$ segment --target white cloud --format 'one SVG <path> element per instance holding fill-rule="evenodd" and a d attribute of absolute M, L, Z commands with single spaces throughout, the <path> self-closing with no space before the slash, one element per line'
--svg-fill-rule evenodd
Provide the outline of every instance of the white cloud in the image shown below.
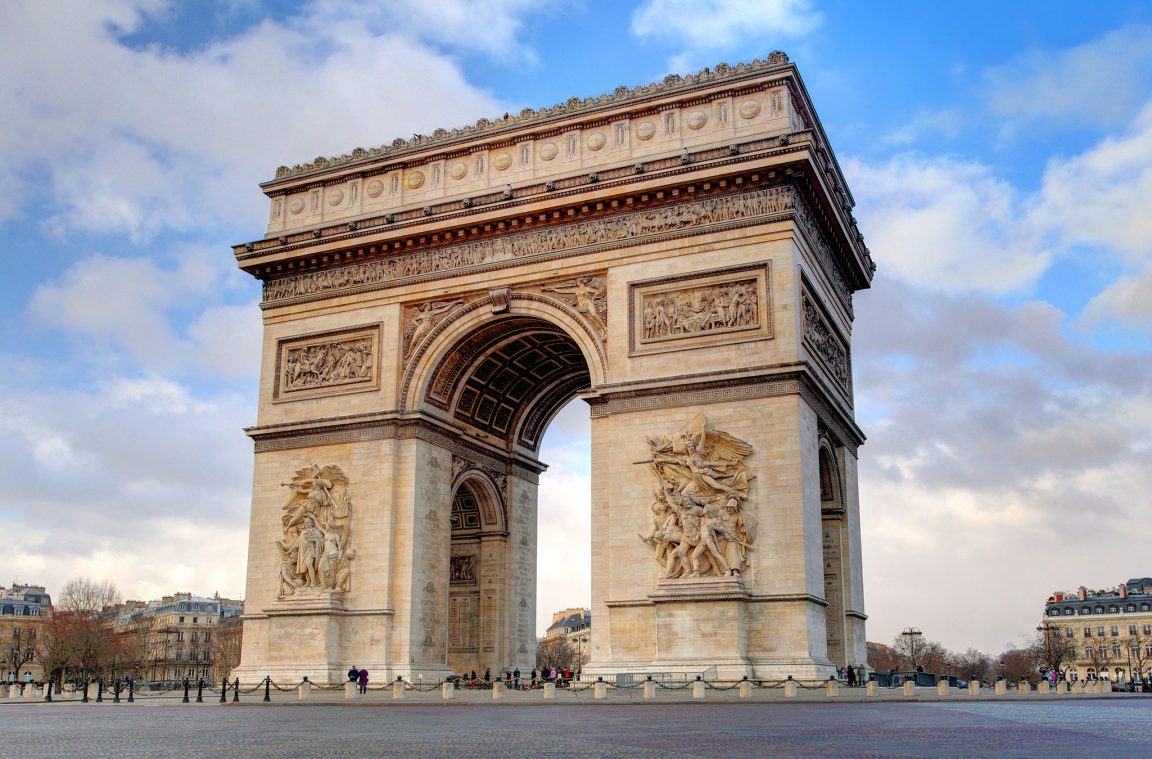
<path fill-rule="evenodd" d="M 717 49 L 730 47 L 739 42 L 758 35 L 777 35 L 783 37 L 801 36 L 815 29 L 821 22 L 821 15 L 813 9 L 810 0 L 649 0 L 635 10 L 632 17 L 632 32 L 639 37 L 669 38 L 694 49 Z"/>
<path fill-rule="evenodd" d="M 985 71 L 984 79 L 988 104 L 992 111 L 1007 118 L 1007 133 L 1013 133 L 1024 122 L 1040 121 L 1057 126 L 1113 126 L 1125 123 L 1141 106 L 1152 83 L 1152 27 L 1131 27 L 1117 30 L 1079 46 L 1056 51 L 1036 51 Z"/>
<path fill-rule="evenodd" d="M 14 577 L 58 587 L 77 574 L 114 580 L 126 594 L 149 598 L 178 589 L 242 594 L 252 458 L 251 447 L 239 429 L 241 422 L 255 417 L 254 401 L 229 396 L 199 397 L 189 388 L 162 376 L 117 379 L 89 391 L 25 390 L 0 383 L 0 475 L 9 483 L 0 510 L 0 531 L 8 541 L 8 568 Z M 195 589 L 179 567 L 184 564 L 198 567 Z"/>
<path fill-rule="evenodd" d="M 1051 263 L 1052 254 L 1024 221 L 1023 199 L 1012 185 L 996 177 L 986 165 L 947 158 L 901 155 L 877 165 L 858 160 L 845 161 L 845 171 L 857 197 L 863 200 L 857 211 L 870 246 L 886 276 L 896 276 L 909 283 L 931 288 L 1006 293 L 1028 289 Z"/>
<path fill-rule="evenodd" d="M 1068 158 L 1054 158 L 1048 163 L 1034 213 L 1037 223 L 1056 232 L 1066 246 L 1103 247 L 1128 263 L 1142 266 L 1152 263 L 1152 214 L 1148 214 L 1148 198 L 1152 196 L 1152 102 L 1148 102 L 1122 135 L 1108 137 L 1081 154 Z"/>
<path fill-rule="evenodd" d="M 336 154 L 443 126 L 456 126 L 507 108 L 466 81 L 459 63 L 386 21 L 402 17 L 442 36 L 435 40 L 451 46 L 473 38 L 492 52 L 512 45 L 525 2 L 495 3 L 485 21 L 486 34 L 467 37 L 460 31 L 468 21 L 460 4 L 433 4 L 434 16 L 401 13 L 402 7 L 361 3 L 315 4 L 284 24 L 269 21 L 185 55 L 157 47 L 134 49 L 123 45 L 121 35 L 139 28 L 148 14 L 134 3 L 82 3 L 63 16 L 44 4 L 4 4 L 0 9 L 0 77 L 11 85 L 5 103 L 5 128 L 0 133 L 0 185 L 25 202 L 45 203 L 57 209 L 48 225 L 62 235 L 74 230 L 129 233 L 140 243 L 163 229 L 191 229 L 231 222 L 248 226 L 266 210 L 256 182 L 269 178 L 278 164 L 308 161 L 317 154 Z M 46 172 L 49 197 L 32 197 L 28 176 Z M 10 202 L 0 213 L 18 214 L 20 204 Z"/>
<path fill-rule="evenodd" d="M 1086 324 L 1094 326 L 1115 322 L 1124 327 L 1152 331 L 1152 267 L 1138 276 L 1121 276 L 1099 293 L 1090 301 L 1084 312 L 1084 320 Z"/>
<path fill-rule="evenodd" d="M 633 12 L 631 30 L 638 38 L 667 40 L 685 48 L 669 62 L 669 70 L 676 72 L 685 72 L 699 67 L 697 62 L 704 54 L 731 48 L 764 37 L 770 50 L 781 38 L 800 38 L 819 26 L 823 17 L 812 8 L 811 0 L 648 0 Z"/>

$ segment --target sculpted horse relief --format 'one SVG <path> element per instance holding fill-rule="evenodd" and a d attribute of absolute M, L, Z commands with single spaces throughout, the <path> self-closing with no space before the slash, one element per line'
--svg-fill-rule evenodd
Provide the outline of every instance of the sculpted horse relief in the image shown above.
<path fill-rule="evenodd" d="M 682 578 L 738 576 L 746 569 L 756 530 L 755 520 L 744 509 L 753 477 L 744 460 L 754 452 L 751 445 L 727 433 L 713 429 L 703 415 L 697 415 L 672 435 L 662 435 L 648 440 L 652 456 L 650 469 L 659 484 L 651 506 L 652 522 L 649 532 L 638 536 L 653 548 L 663 579 Z"/>

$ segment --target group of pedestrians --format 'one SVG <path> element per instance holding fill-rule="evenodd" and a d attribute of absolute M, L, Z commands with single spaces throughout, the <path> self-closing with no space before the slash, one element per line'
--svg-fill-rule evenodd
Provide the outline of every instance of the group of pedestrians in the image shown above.
<path fill-rule="evenodd" d="M 349 670 L 347 674 L 349 682 L 356 682 L 358 685 L 360 695 L 366 693 L 369 676 L 368 671 L 362 668 L 357 668 L 354 664 Z"/>
<path fill-rule="evenodd" d="M 553 683 L 560 687 L 565 687 L 571 683 L 574 677 L 579 675 L 579 671 L 574 672 L 569 668 L 558 668 L 554 666 L 539 670 L 533 669 L 527 677 L 517 668 L 505 671 L 501 679 L 507 689 L 524 690 L 541 687 L 546 683 Z M 490 669 L 486 669 L 482 678 L 478 678 L 475 670 L 457 677 L 457 682 L 465 683 L 471 688 L 490 688 L 494 681 Z"/>
<path fill-rule="evenodd" d="M 837 679 L 845 683 L 849 687 L 861 687 L 866 684 L 868 677 L 867 669 L 862 665 L 849 665 L 849 666 L 837 668 Z"/>

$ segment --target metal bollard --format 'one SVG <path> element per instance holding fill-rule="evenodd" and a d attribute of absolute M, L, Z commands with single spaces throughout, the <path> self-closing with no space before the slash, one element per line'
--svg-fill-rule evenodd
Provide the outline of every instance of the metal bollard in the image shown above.
<path fill-rule="evenodd" d="M 240 686 L 239 679 L 238 677 L 235 679 L 234 686 L 233 703 L 239 703 L 239 688 Z"/>
<path fill-rule="evenodd" d="M 97 692 L 96 703 L 103 703 L 103 682 L 102 677 L 97 683 Z"/>
<path fill-rule="evenodd" d="M 203 685 L 204 687 L 203 679 L 199 677 L 198 681 L 198 685 L 196 703 L 203 703 Z"/>
<path fill-rule="evenodd" d="M 227 698 L 228 682 L 225 674 L 222 678 L 222 685 L 221 690 L 220 703 L 223 704 L 227 702 Z"/>
<path fill-rule="evenodd" d="M 129 680 L 128 685 L 129 689 L 128 700 L 127 698 L 128 703 L 134 703 L 134 680 Z"/>
<path fill-rule="evenodd" d="M 190 703 L 189 694 L 189 690 L 190 686 L 189 681 L 186 677 L 183 682 L 183 703 Z"/>
<path fill-rule="evenodd" d="M 266 676 L 265 683 L 265 691 L 263 701 L 266 702 L 270 702 L 270 676 Z"/>
<path fill-rule="evenodd" d="M 53 701 L 52 697 L 53 683 L 51 676 L 46 683 L 45 696 L 45 702 L 51 702 Z"/>
<path fill-rule="evenodd" d="M 118 679 L 114 681 L 114 696 L 113 703 L 120 703 L 120 697 L 121 681 Z"/>

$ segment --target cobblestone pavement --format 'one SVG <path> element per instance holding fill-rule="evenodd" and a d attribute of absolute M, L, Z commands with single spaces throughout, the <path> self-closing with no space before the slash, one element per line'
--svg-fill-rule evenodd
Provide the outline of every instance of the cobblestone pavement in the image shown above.
<path fill-rule="evenodd" d="M 1090 700 L 910 702 L 696 703 L 586 701 L 551 704 L 499 703 L 474 701 L 345 703 L 251 702 L 237 705 L 164 703 L 90 704 L 0 703 L 0 756 L 104 758 L 216 756 L 255 759 L 267 757 L 506 757 L 764 757 L 1038 757 L 1069 756 L 1152 757 L 1152 697 L 1113 697 Z"/>

